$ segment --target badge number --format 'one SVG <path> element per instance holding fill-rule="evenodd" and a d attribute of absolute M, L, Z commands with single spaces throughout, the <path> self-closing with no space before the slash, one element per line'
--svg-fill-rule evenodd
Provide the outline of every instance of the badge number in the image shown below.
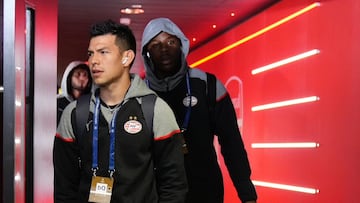
<path fill-rule="evenodd" d="M 93 176 L 92 179 L 91 188 L 89 198 L 89 202 L 106 203 L 110 203 L 112 192 L 113 183 L 113 179 L 108 177 Z"/>

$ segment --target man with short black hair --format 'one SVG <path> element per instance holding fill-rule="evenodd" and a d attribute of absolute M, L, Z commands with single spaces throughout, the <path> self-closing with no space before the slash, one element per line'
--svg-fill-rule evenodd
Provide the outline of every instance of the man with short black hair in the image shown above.
<path fill-rule="evenodd" d="M 152 126 L 148 125 L 141 106 L 145 96 L 155 95 L 137 75 L 129 73 L 135 57 L 136 49 L 135 37 L 129 27 L 109 20 L 92 26 L 90 43 L 88 48 L 89 64 L 94 82 L 98 87 L 92 95 L 89 107 L 90 113 L 87 121 L 85 133 L 81 134 L 74 134 L 76 111 L 75 112 L 76 102 L 71 103 L 65 109 L 58 128 L 54 143 L 55 203 L 86 202 L 136 203 L 183 203 L 187 190 L 187 184 L 181 148 L 180 131 L 171 108 L 160 98 L 156 97 L 153 108 Z"/>

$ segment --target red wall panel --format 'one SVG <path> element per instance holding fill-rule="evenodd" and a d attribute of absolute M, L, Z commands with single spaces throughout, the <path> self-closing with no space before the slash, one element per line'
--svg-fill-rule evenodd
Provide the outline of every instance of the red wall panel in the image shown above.
<path fill-rule="evenodd" d="M 359 141 L 360 99 L 359 89 L 360 85 L 360 63 L 358 55 L 360 51 L 360 27 L 357 21 L 360 16 L 360 2 L 355 0 L 330 0 L 318 1 L 320 5 L 250 40 L 246 41 L 216 57 L 196 66 L 201 69 L 214 73 L 225 83 L 232 77 L 241 78 L 243 90 L 243 104 L 244 124 L 242 130 L 245 144 L 253 170 L 252 180 L 317 189 L 318 193 L 313 194 L 269 187 L 257 184 L 259 203 L 266 202 L 360 202 L 360 197 L 356 195 L 360 166 L 356 157 L 360 152 Z M 296 0 L 292 1 L 281 1 L 256 16 L 237 26 L 205 45 L 191 52 L 188 58 L 190 64 L 197 62 L 201 59 L 231 44 L 243 39 L 313 4 L 315 1 Z M 313 49 L 319 49 L 318 54 L 254 75 L 250 72 L 255 69 Z M 317 96 L 319 100 L 307 103 L 259 111 L 251 111 L 252 107 L 264 104 L 309 96 Z M 253 143 L 283 143 L 314 142 L 320 145 L 315 148 L 252 148 Z M 225 203 L 238 203 L 231 181 L 225 171 L 226 194 Z M 227 87 L 233 99 L 237 99 L 238 87 L 235 83 Z"/>
<path fill-rule="evenodd" d="M 34 118 L 36 118 L 33 126 L 34 130 L 34 175 L 33 179 L 34 183 L 33 193 L 34 203 L 53 203 L 53 176 L 52 151 L 54 136 L 56 129 L 56 90 L 57 70 L 57 55 L 58 37 L 63 37 L 58 35 L 58 0 L 26 0 L 30 5 L 34 5 L 35 13 L 35 31 L 34 70 L 34 99 Z"/>

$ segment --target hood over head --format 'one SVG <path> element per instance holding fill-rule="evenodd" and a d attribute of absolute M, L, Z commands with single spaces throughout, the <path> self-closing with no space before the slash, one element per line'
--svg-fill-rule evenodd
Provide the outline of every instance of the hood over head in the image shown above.
<path fill-rule="evenodd" d="M 73 101 L 74 99 L 72 95 L 69 91 L 70 91 L 70 87 L 69 85 L 71 84 L 70 79 L 69 77 L 72 75 L 72 71 L 80 65 L 86 65 L 88 68 L 88 66 L 85 62 L 81 61 L 72 61 L 66 68 L 63 74 L 61 82 L 61 94 L 57 96 L 60 97 L 66 97 L 68 101 Z M 89 79 L 90 84 L 89 85 L 90 90 L 94 89 L 93 84 L 91 77 L 90 69 L 88 69 Z"/>
<path fill-rule="evenodd" d="M 157 18 L 150 21 L 146 26 L 143 33 L 141 47 L 141 54 L 143 58 L 144 62 L 145 70 L 145 78 L 149 81 L 151 88 L 160 91 L 165 91 L 173 89 L 181 80 L 185 75 L 187 71 L 188 67 L 186 60 L 187 54 L 188 56 L 189 48 L 190 44 L 188 39 L 176 24 L 167 18 Z M 171 35 L 173 35 L 180 39 L 181 43 L 182 57 L 182 63 L 179 72 L 171 76 L 161 80 L 156 77 L 154 73 L 154 67 L 149 56 L 148 55 L 146 46 L 153 38 L 157 36 L 161 32 L 165 32 Z"/>

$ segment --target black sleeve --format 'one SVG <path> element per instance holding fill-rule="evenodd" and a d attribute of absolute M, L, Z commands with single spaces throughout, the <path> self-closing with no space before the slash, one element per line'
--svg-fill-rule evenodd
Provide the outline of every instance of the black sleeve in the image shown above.
<path fill-rule="evenodd" d="M 54 177 L 54 203 L 73 203 L 78 202 L 79 194 L 78 192 L 80 176 L 79 158 L 76 142 L 68 142 L 56 136 L 54 140 L 53 153 Z"/>
<path fill-rule="evenodd" d="M 216 103 L 215 110 L 216 127 L 215 132 L 218 136 L 219 143 L 221 146 L 221 151 L 230 176 L 237 191 L 239 197 L 243 202 L 251 200 L 257 200 L 257 195 L 254 186 L 250 178 L 251 170 L 249 162 L 242 138 L 237 124 L 237 120 L 235 111 L 229 94 L 227 94 L 224 98 Z"/>
<path fill-rule="evenodd" d="M 181 146 L 181 134 L 176 134 L 169 138 L 164 140 L 155 141 L 154 145 L 155 169 L 157 184 L 158 191 L 159 195 L 159 203 L 181 203 L 185 202 L 185 198 L 187 191 L 187 184 L 185 171 L 184 164 L 184 159 Z"/>

